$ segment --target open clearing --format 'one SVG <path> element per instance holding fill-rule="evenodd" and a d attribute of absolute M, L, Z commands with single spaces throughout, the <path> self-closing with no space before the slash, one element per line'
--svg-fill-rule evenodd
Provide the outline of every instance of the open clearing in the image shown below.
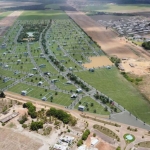
<path fill-rule="evenodd" d="M 0 1 L 0 8 L 5 8 L 14 7 L 25 6 L 38 5 L 42 3 L 32 2 L 20 2 L 16 1 L 18 2 L 12 1 L 7 2 L 9 1 L 5 2 L 7 1 Z"/>
<path fill-rule="evenodd" d="M 150 5 L 148 4 L 133 4 L 127 5 L 123 4 L 125 5 L 121 4 L 123 5 L 114 4 L 110 3 L 111 4 L 95 4 L 91 5 L 93 4 L 89 5 L 91 4 L 84 6 L 83 6 L 79 9 L 85 12 L 89 12 L 93 11 L 100 12 L 115 12 L 126 13 L 141 12 L 146 12 L 150 11 L 149 6 L 150 8 Z"/>
<path fill-rule="evenodd" d="M 43 10 L 41 11 L 26 11 L 17 19 L 22 20 L 38 20 L 43 19 L 41 20 L 48 19 L 68 19 L 68 16 L 65 14 L 66 13 L 60 10 Z"/>
<path fill-rule="evenodd" d="M 86 82 L 94 87 L 98 90 L 105 94 L 109 97 L 116 101 L 117 103 L 121 105 L 130 112 L 134 114 L 137 117 L 148 123 L 150 123 L 149 116 L 150 105 L 141 95 L 128 81 L 121 76 L 118 70 L 114 67 L 112 69 L 108 69 L 104 68 L 98 69 L 93 73 L 91 73 L 88 71 L 84 71 L 76 73 L 77 77 L 78 76 Z"/>
<path fill-rule="evenodd" d="M 129 43 L 127 43 L 125 39 L 123 40 L 120 39 L 117 34 L 112 31 L 111 29 L 107 29 L 103 26 L 99 25 L 92 19 L 84 14 L 85 13 L 79 12 L 71 12 L 67 11 L 66 13 L 84 30 L 96 43 L 109 55 L 114 56 L 114 55 L 119 57 L 120 58 L 138 58 L 136 51 L 139 51 L 140 55 L 147 58 L 147 52 L 145 52 L 145 50 L 138 49 L 137 47 L 132 48 L 134 47 Z"/>
<path fill-rule="evenodd" d="M 108 57 L 104 56 L 101 56 L 97 57 L 89 57 L 89 58 L 91 62 L 89 63 L 87 63 L 83 64 L 84 67 L 89 69 L 90 68 L 95 68 L 103 66 L 107 66 L 112 65 L 112 63 L 109 59 Z"/>
<path fill-rule="evenodd" d="M 29 149 L 31 150 L 35 150 L 39 149 L 42 145 L 41 143 L 37 142 L 39 140 L 34 140 L 24 135 L 18 134 L 20 133 L 13 132 L 13 131 L 8 129 L 0 128 L 0 149 L 5 150 L 13 150 L 11 149 L 17 150 L 21 150 L 19 149 L 25 150 Z"/>

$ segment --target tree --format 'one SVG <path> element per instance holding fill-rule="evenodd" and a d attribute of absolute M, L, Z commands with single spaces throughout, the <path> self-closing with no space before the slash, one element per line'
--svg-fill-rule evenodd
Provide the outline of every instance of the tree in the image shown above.
<path fill-rule="evenodd" d="M 3 91 L 0 93 L 0 98 L 5 98 L 5 95 Z"/>
<path fill-rule="evenodd" d="M 30 129 L 34 131 L 36 130 L 36 131 L 41 128 L 43 128 L 43 122 L 39 121 L 40 122 L 32 122 L 30 126 Z"/>
<path fill-rule="evenodd" d="M 91 103 L 91 107 L 95 106 L 93 105 L 95 104 Z"/>

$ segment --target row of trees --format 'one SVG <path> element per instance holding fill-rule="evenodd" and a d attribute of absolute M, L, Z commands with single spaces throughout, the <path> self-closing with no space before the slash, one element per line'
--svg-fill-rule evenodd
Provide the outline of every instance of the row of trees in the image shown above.
<path fill-rule="evenodd" d="M 52 56 L 50 55 L 49 57 L 54 64 L 55 66 L 56 64 L 56 66 L 60 71 L 64 71 L 64 66 L 62 66 L 60 62 Z"/>
<path fill-rule="evenodd" d="M 110 59 L 115 65 L 117 68 L 119 65 L 120 62 L 121 64 L 121 60 L 119 58 L 115 57 L 111 57 Z"/>
<path fill-rule="evenodd" d="M 82 145 L 83 143 L 83 139 L 85 141 L 88 137 L 90 133 L 90 130 L 88 129 L 86 129 L 83 134 L 82 137 L 83 138 L 79 140 L 77 144 L 78 147 Z"/>
<path fill-rule="evenodd" d="M 76 76 L 74 74 L 70 73 L 68 73 L 67 76 L 68 76 L 70 80 L 74 81 L 76 85 L 77 84 L 80 85 L 82 89 L 86 90 L 88 93 L 89 89 L 82 81 L 78 80 Z"/>
<path fill-rule="evenodd" d="M 23 104 L 23 108 L 27 108 L 28 110 L 28 115 L 32 116 L 30 117 L 32 118 L 36 118 L 37 116 L 36 107 L 30 102 L 25 103 Z"/>
<path fill-rule="evenodd" d="M 71 116 L 71 115 L 66 112 L 65 111 L 53 108 L 50 108 L 46 113 L 46 115 L 50 117 L 51 116 L 55 117 L 60 120 L 65 124 L 71 124 L 73 127 L 77 122 L 77 120 Z"/>

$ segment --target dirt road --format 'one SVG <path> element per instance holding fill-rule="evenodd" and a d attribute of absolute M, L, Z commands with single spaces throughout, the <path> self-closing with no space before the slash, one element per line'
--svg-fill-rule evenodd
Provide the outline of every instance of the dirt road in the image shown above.
<path fill-rule="evenodd" d="M 15 11 L 13 12 L 1 20 L 0 21 L 0 28 L 1 28 L 0 32 L 0 36 L 3 36 L 8 28 L 13 25 L 13 24 L 16 20 L 22 13 L 24 11 Z"/>
<path fill-rule="evenodd" d="M 132 45 L 132 44 L 128 42 L 127 43 L 125 39 L 120 39 L 117 34 L 110 29 L 105 29 L 107 28 L 99 24 L 88 16 L 83 13 L 84 12 L 72 11 L 66 11 L 67 14 L 83 29 L 93 40 L 97 42 L 97 44 L 101 46 L 102 50 L 106 52 L 109 56 L 117 56 L 120 58 L 137 58 L 141 56 L 145 58 L 150 58 L 150 54 L 149 54 L 145 51 L 139 48 Z"/>

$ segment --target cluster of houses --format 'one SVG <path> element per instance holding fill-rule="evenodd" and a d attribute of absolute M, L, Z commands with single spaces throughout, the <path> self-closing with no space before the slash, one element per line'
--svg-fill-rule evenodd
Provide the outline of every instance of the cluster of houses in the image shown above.
<path fill-rule="evenodd" d="M 70 148 L 69 147 L 73 142 L 75 138 L 71 136 L 61 136 L 57 142 L 54 146 L 53 149 L 56 150 L 69 150 Z"/>
<path fill-rule="evenodd" d="M 143 37 L 145 36 L 143 35 L 150 34 L 150 20 L 147 20 L 149 19 L 141 16 L 133 16 L 135 17 L 122 18 L 118 20 L 112 20 L 108 21 L 100 20 L 98 21 L 99 23 L 104 25 L 105 27 L 106 25 L 106 28 L 110 27 L 114 29 L 116 31 L 122 36 L 130 37 L 131 41 L 132 39 L 135 40 L 139 40 L 150 41 L 150 38 Z"/>

